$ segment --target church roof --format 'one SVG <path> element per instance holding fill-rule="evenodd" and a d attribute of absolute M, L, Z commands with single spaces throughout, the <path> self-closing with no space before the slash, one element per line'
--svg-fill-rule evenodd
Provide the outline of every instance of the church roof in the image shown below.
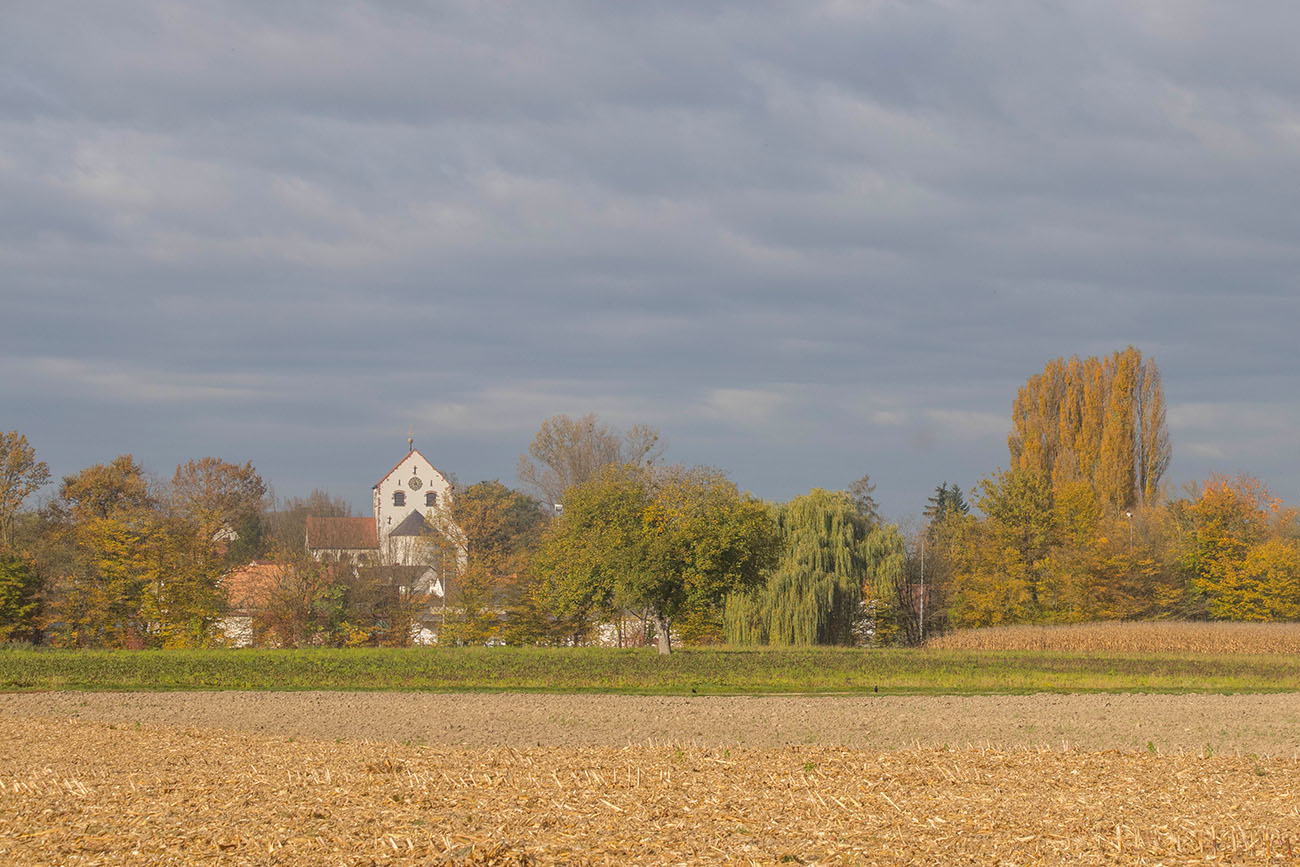
<path fill-rule="evenodd" d="M 375 520 L 371 518 L 334 518 L 308 517 L 306 526 L 307 534 L 307 546 L 311 549 L 336 549 L 351 550 L 378 549 L 380 545 Z"/>
<path fill-rule="evenodd" d="M 422 515 L 417 511 L 413 511 L 387 534 L 391 536 L 420 536 L 434 533 L 433 529 Z"/>
<path fill-rule="evenodd" d="M 445 480 L 447 476 L 439 470 L 418 449 L 411 449 L 393 468 L 372 487 L 377 488 L 395 472 L 402 467 L 405 462 L 413 455 L 417 455 Z"/>

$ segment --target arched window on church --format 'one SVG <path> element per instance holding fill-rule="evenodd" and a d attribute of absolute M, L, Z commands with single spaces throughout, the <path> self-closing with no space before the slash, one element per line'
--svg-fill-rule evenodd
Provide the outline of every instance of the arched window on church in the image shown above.
<path fill-rule="evenodd" d="M 393 505 L 399 507 L 405 505 L 405 492 L 401 491 L 395 491 L 393 494 Z"/>
<path fill-rule="evenodd" d="M 437 505 L 437 496 L 436 492 L 429 491 L 431 492 L 426 492 L 426 506 L 431 507 Z"/>

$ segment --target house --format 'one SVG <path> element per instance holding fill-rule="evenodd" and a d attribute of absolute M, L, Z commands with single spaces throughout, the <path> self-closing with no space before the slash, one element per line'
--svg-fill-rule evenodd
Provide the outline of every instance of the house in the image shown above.
<path fill-rule="evenodd" d="M 235 647 L 250 647 L 254 642 L 253 622 L 256 611 L 265 604 L 269 591 L 276 583 L 281 567 L 272 561 L 256 560 L 244 566 L 230 571 L 222 578 L 222 588 L 225 592 L 228 603 L 227 615 L 215 625 L 229 645 Z"/>

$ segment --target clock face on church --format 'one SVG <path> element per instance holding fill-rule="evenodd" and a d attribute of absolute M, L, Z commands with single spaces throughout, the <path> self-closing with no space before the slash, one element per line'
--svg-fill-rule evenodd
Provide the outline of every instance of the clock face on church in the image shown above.
<path fill-rule="evenodd" d="M 412 490 L 419 490 L 422 486 L 422 480 L 418 477 L 412 477 L 408 482 L 408 487 Z"/>

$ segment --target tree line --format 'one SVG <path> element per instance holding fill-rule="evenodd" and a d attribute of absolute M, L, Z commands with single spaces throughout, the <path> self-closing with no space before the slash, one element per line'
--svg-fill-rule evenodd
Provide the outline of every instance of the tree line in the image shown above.
<path fill-rule="evenodd" d="M 976 482 L 971 496 L 944 480 L 922 508 L 922 525 L 909 535 L 881 519 L 868 475 L 838 491 L 818 490 L 775 504 L 742 492 L 720 469 L 665 464 L 659 432 L 643 425 L 620 431 L 591 416 L 548 418 L 519 462 L 520 491 L 493 480 L 456 488 L 446 518 L 455 524 L 465 555 L 438 558 L 445 594 L 436 600 L 420 572 L 314 559 L 304 545 L 308 518 L 349 516 L 349 505 L 319 490 L 304 498 L 276 502 L 253 466 L 207 457 L 181 464 L 166 482 L 151 476 L 129 454 L 67 476 L 39 508 L 27 504 L 51 480 L 48 469 L 19 431 L 0 434 L 0 640 L 83 647 L 177 647 L 222 644 L 224 618 L 236 610 L 250 615 L 254 642 L 270 646 L 410 644 L 435 611 L 438 642 L 462 644 L 655 644 L 666 653 L 674 643 L 905 645 L 953 628 L 1006 624 L 1161 618 L 1287 620 L 1300 618 L 1300 528 L 1295 515 L 1253 478 L 1216 476 L 1171 495 L 1164 480 L 1171 452 L 1160 375 L 1154 361 L 1132 347 L 1103 358 L 1053 360 L 1021 387 L 1012 405 L 1008 465 Z"/>

